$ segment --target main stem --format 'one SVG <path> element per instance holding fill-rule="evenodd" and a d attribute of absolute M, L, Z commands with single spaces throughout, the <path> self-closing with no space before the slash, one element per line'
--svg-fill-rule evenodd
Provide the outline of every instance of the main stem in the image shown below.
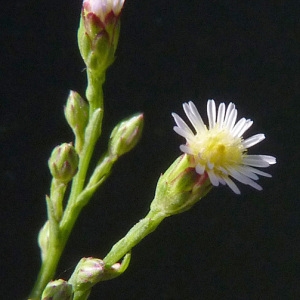
<path fill-rule="evenodd" d="M 92 113 L 98 108 L 104 109 L 103 100 L 103 91 L 102 87 L 105 80 L 105 73 L 102 72 L 98 74 L 94 74 L 96 73 L 91 71 L 92 70 L 87 69 L 87 75 L 88 85 L 86 91 L 86 97 L 89 102 L 90 110 L 90 116 L 92 116 Z"/>
<path fill-rule="evenodd" d="M 60 243 L 49 248 L 48 251 L 47 255 L 41 266 L 36 282 L 30 294 L 29 299 L 32 300 L 40 300 L 42 294 L 45 287 L 48 283 L 54 277 L 57 266 L 63 250 L 63 248 L 64 250 L 66 239 L 65 242 Z"/>
<path fill-rule="evenodd" d="M 78 173 L 77 173 L 72 182 L 72 187 L 70 196 L 60 224 L 58 236 L 55 237 L 55 243 L 54 241 L 51 246 L 51 240 L 45 259 L 43 261 L 34 286 L 29 297 L 30 300 L 40 300 L 45 286 L 54 278 L 57 267 L 62 254 L 68 239 L 77 219 L 79 214 L 83 207 L 80 204 L 76 203 L 77 198 L 83 190 L 86 179 L 86 175 L 95 144 L 99 136 L 95 136 L 88 144 L 83 147 L 85 149 L 84 153 L 80 153 L 80 160 Z M 88 70 L 88 84 L 86 92 L 87 99 L 89 100 L 90 106 L 90 119 L 92 116 L 94 111 L 98 108 L 102 108 L 102 116 L 103 114 L 103 94 L 102 85 L 105 78 L 104 74 L 98 77 L 93 76 Z"/>

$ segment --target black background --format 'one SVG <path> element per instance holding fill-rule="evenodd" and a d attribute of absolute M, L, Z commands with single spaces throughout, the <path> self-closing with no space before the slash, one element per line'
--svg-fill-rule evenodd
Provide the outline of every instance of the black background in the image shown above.
<path fill-rule="evenodd" d="M 57 278 L 68 279 L 77 261 L 84 256 L 104 257 L 114 243 L 125 234 L 130 227 L 147 213 L 159 174 L 165 170 L 180 153 L 178 146 L 184 141 L 172 131 L 174 123 L 170 114 L 173 110 L 182 115 L 182 103 L 192 99 L 204 117 L 206 113 L 206 100 L 210 98 L 228 103 L 232 100 L 237 106 L 239 115 L 254 119 L 254 124 L 248 134 L 265 133 L 267 138 L 263 143 L 251 149 L 251 153 L 275 155 L 278 163 L 268 170 L 274 177 L 259 180 L 265 189 L 260 192 L 239 184 L 243 194 L 236 196 L 226 187 L 216 188 L 190 211 L 165 220 L 158 229 L 133 250 L 131 263 L 126 273 L 117 279 L 99 284 L 93 290 L 90 299 L 296 299 L 300 297 L 299 276 L 299 172 L 299 59 L 299 1 L 138 1 L 128 0 L 123 10 L 121 36 L 115 64 L 109 69 L 105 86 L 106 109 L 103 138 L 96 150 L 95 159 L 100 156 L 106 144 L 110 131 L 119 120 L 138 111 L 145 112 L 145 127 L 142 140 L 134 150 L 116 164 L 113 174 L 81 214 L 58 269 Z M 60 143 L 72 141 L 72 133 L 64 121 L 63 108 L 69 88 L 84 94 L 86 82 L 83 63 L 77 49 L 76 37 L 81 1 L 50 1 L 16 0 L 3 6 L 1 11 L 0 118 L 1 274 L 1 299 L 25 299 L 33 284 L 39 267 L 39 251 L 36 244 L 36 236 L 46 217 L 44 198 L 49 189 L 50 176 L 47 167 L 47 160 L 53 147 Z"/>

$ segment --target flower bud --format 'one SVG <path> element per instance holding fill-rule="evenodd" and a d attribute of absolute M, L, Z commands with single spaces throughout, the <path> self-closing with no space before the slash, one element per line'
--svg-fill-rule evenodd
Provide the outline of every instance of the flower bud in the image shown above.
<path fill-rule="evenodd" d="M 164 213 L 166 215 L 174 215 L 185 211 L 191 208 L 192 206 L 209 192 L 211 188 L 211 184 L 206 173 L 199 175 L 191 165 L 188 155 L 183 155 L 178 158 L 175 161 L 169 168 L 160 178 L 157 185 L 155 197 L 151 205 L 151 210 Z"/>
<path fill-rule="evenodd" d="M 79 135 L 82 137 L 84 133 L 84 131 L 87 125 L 89 117 L 89 106 L 87 102 L 76 92 L 71 90 L 68 97 L 64 112 L 65 112 L 65 116 L 68 123 L 72 129 L 75 135 Z"/>
<path fill-rule="evenodd" d="M 43 292 L 41 299 L 44 300 L 71 300 L 72 298 L 72 285 L 65 281 L 61 279 L 49 282 Z"/>
<path fill-rule="evenodd" d="M 125 0 L 84 0 L 82 10 L 81 21 L 78 33 L 78 41 L 81 54 L 88 68 L 93 69 L 100 69 L 105 70 L 114 60 L 114 54 L 117 47 L 119 36 L 120 26 L 119 17 Z"/>
<path fill-rule="evenodd" d="M 38 235 L 38 243 L 41 250 L 41 256 L 43 262 L 45 258 L 46 257 L 49 246 L 49 221 L 46 221 L 42 228 L 41 229 Z"/>
<path fill-rule="evenodd" d="M 139 140 L 141 136 L 143 127 L 144 119 L 143 114 L 138 114 L 131 117 L 120 122 L 113 130 L 110 137 L 109 150 L 110 154 L 115 155 L 119 157 L 133 149 Z"/>
<path fill-rule="evenodd" d="M 73 274 L 69 281 L 73 286 L 73 289 L 76 293 L 76 291 L 80 291 L 82 292 L 88 290 L 94 285 L 101 280 L 101 278 L 103 275 L 105 270 L 104 263 L 102 260 L 96 258 L 90 257 L 88 258 L 82 258 L 78 264 Z"/>
<path fill-rule="evenodd" d="M 70 279 L 69 278 L 69 283 L 72 284 L 74 293 L 84 293 L 89 290 L 97 283 L 101 281 L 109 280 L 119 276 L 126 270 L 130 262 L 131 255 L 128 252 L 124 257 L 121 263 L 116 263 L 111 266 L 106 266 L 103 260 L 96 258 L 91 257 L 87 258 L 82 258 L 77 265 Z"/>
<path fill-rule="evenodd" d="M 56 147 L 55 147 L 48 162 L 49 168 L 52 176 L 60 182 L 67 183 L 73 178 L 77 171 L 79 161 L 79 157 L 75 149 L 72 145 L 72 143 L 65 143 Z"/>

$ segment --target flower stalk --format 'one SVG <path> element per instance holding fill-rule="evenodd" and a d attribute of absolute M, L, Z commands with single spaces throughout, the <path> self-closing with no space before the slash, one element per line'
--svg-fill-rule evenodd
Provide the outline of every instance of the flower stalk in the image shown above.
<path fill-rule="evenodd" d="M 187 155 L 182 155 L 181 157 L 177 158 L 165 173 L 160 178 L 157 184 L 155 196 L 150 206 L 150 210 L 148 214 L 130 229 L 128 233 L 119 241 L 115 244 L 107 255 L 103 260 L 106 265 L 110 266 L 117 262 L 144 238 L 155 230 L 158 226 L 165 218 L 185 211 L 189 209 L 209 192 L 211 188 L 211 185 L 207 175 L 201 176 L 196 173 L 194 169 L 190 168 L 190 163 Z"/>

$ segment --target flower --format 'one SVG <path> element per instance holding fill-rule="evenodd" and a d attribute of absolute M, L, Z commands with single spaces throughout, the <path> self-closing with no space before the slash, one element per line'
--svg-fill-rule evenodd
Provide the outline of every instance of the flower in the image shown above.
<path fill-rule="evenodd" d="M 250 127 L 254 123 L 249 119 L 241 118 L 236 124 L 237 114 L 237 110 L 234 104 L 230 103 L 227 108 L 224 103 L 219 104 L 218 111 L 214 100 L 208 100 L 207 105 L 207 111 L 209 128 L 205 125 L 196 107 L 192 101 L 183 104 L 183 108 L 187 117 L 195 129 L 195 133 L 191 130 L 184 120 L 175 113 L 171 113 L 177 125 L 178 126 L 174 126 L 174 131 L 186 139 L 186 144 L 179 147 L 181 151 L 188 154 L 191 158 L 191 162 L 197 173 L 202 175 L 206 172 L 213 186 L 218 186 L 220 182 L 223 185 L 227 184 L 236 194 L 240 194 L 240 190 L 230 177 L 231 177 L 244 184 L 249 185 L 258 190 L 262 190 L 261 186 L 255 182 L 259 175 L 267 177 L 271 177 L 271 175 L 255 168 L 264 168 L 276 163 L 276 158 L 268 155 L 248 155 L 248 148 L 260 142 L 265 138 L 265 134 L 256 134 L 244 140 L 242 136 Z"/>

